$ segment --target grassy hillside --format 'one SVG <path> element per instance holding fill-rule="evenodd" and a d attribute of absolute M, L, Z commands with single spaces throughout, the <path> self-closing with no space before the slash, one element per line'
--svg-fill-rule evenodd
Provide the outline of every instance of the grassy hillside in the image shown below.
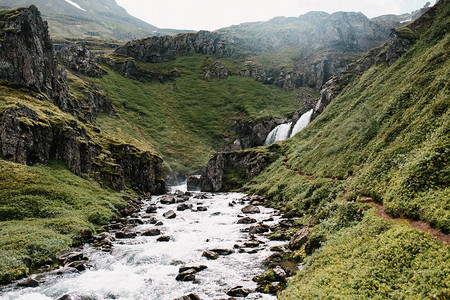
<path fill-rule="evenodd" d="M 383 204 L 391 215 L 425 221 L 445 233 L 450 233 L 450 169 L 448 163 L 450 148 L 450 60 L 450 1 L 441 1 L 431 12 L 407 27 L 398 30 L 399 34 L 417 40 L 416 44 L 392 66 L 382 64 L 374 66 L 347 86 L 344 91 L 315 121 L 294 137 L 282 143 L 283 154 L 268 169 L 246 186 L 247 191 L 264 194 L 274 200 L 274 205 L 281 208 L 295 209 L 304 214 L 305 225 L 312 219 L 311 233 L 307 246 L 293 255 L 304 264 L 304 269 L 300 271 L 281 295 L 281 299 L 384 298 L 407 299 L 450 299 L 450 249 L 430 235 L 411 228 L 406 224 L 385 220 L 375 215 L 376 209 L 358 199 L 368 196 Z"/>
<path fill-rule="evenodd" d="M 61 251 L 81 241 L 86 232 L 95 232 L 101 225 L 105 225 L 118 211 L 126 206 L 126 202 L 122 199 L 123 194 L 112 192 L 101 188 L 99 184 L 87 178 L 83 179 L 73 174 L 62 163 L 54 162 L 47 166 L 38 166 L 30 167 L 6 161 L 0 159 L 0 283 L 6 283 L 12 279 L 19 278 L 28 273 L 31 269 L 46 264 L 46 258 L 53 258 Z"/>
<path fill-rule="evenodd" d="M 141 63 L 141 67 L 147 71 L 167 74 L 175 70 L 181 75 L 172 82 L 162 83 L 156 81 L 145 83 L 127 78 L 105 67 L 108 72 L 103 78 L 93 80 L 112 100 L 117 113 L 115 117 L 107 116 L 99 116 L 97 124 L 104 131 L 114 136 L 118 136 L 125 140 L 134 139 L 145 145 L 153 145 L 161 154 L 172 170 L 187 174 L 198 170 L 204 166 L 212 153 L 221 149 L 227 140 L 230 145 L 237 137 L 234 132 L 235 120 L 259 121 L 279 117 L 286 118 L 291 116 L 299 106 L 294 92 L 287 92 L 272 86 L 263 85 L 250 78 L 230 76 L 226 79 L 214 79 L 206 82 L 203 78 L 206 69 L 216 60 L 212 57 L 201 55 L 193 55 L 178 58 L 174 61 L 160 64 Z M 235 71 L 238 61 L 231 59 L 220 59 L 230 71 Z"/>

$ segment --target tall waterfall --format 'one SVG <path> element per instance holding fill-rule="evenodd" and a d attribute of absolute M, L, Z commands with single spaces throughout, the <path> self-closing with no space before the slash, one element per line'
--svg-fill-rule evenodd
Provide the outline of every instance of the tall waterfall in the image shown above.
<path fill-rule="evenodd" d="M 278 141 L 282 141 L 295 135 L 309 124 L 313 113 L 313 108 L 300 117 L 291 130 L 292 122 L 287 123 L 279 125 L 272 130 L 267 137 L 264 144 L 266 146 Z"/>
<path fill-rule="evenodd" d="M 265 141 L 264 145 L 269 145 L 275 142 L 284 140 L 288 138 L 290 133 L 292 122 L 291 122 L 279 125 L 272 130 L 267 137 Z"/>
<path fill-rule="evenodd" d="M 313 112 L 313 109 L 311 109 L 300 117 L 300 118 L 296 123 L 290 135 L 290 137 L 294 136 L 296 134 L 304 128 L 310 123 Z"/>

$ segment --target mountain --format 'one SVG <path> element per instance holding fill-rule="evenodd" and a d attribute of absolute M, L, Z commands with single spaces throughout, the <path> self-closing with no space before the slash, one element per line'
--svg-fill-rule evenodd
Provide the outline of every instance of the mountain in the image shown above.
<path fill-rule="evenodd" d="M 174 36 L 155 36 L 126 42 L 114 51 L 92 52 L 87 38 L 55 49 L 46 24 L 35 5 L 0 12 L 0 283 L 9 283 L 47 265 L 58 266 L 57 256 L 65 249 L 92 241 L 95 234 L 118 224 L 107 225 L 112 220 L 136 224 L 136 218 L 127 218 L 153 195 L 165 193 L 169 183 L 202 173 L 199 185 L 211 192 L 235 190 L 262 195 L 248 198 L 255 205 L 264 204 L 279 209 L 283 215 L 278 226 L 255 225 L 248 230 L 264 231 L 270 239 L 286 241 L 267 260 L 268 273 L 255 277 L 259 291 L 277 293 L 281 299 L 346 298 L 448 298 L 449 243 L 449 69 L 450 0 L 442 0 L 416 20 L 402 24 L 391 16 L 372 21 L 360 13 L 310 13 L 298 18 L 279 18 L 263 23 L 251 23 L 215 32 L 182 33 Z M 289 128 L 289 118 L 294 124 L 306 111 L 314 120 L 297 134 L 285 141 L 263 146 L 265 139 L 277 125 Z M 80 21 L 90 3 L 61 1 Z M 106 24 L 92 21 L 100 14 L 102 1 L 91 4 L 97 9 L 86 26 Z M 103 249 L 110 250 L 111 241 L 104 240 Z M 401 26 L 387 30 L 389 21 Z M 283 274 L 294 277 L 286 284 Z M 117 19 L 121 9 L 114 7 Z M 106 31 L 104 37 L 111 37 L 112 31 Z M 271 47 L 268 40 L 280 47 Z"/>
<path fill-rule="evenodd" d="M 121 41 L 142 38 L 155 35 L 166 34 L 174 34 L 181 31 L 166 29 L 168 30 L 160 29 L 130 15 L 113 0 L 100 0 L 96 1 L 84 0 L 75 0 L 71 1 L 61 0 L 0 0 L 0 8 L 13 8 L 35 4 L 41 12 L 44 20 L 48 21 L 50 33 L 53 39 L 58 40 L 65 38 L 75 39 L 94 38 L 104 40 L 108 40 L 112 39 Z"/>
<path fill-rule="evenodd" d="M 176 178 L 177 173 L 184 177 L 200 170 L 213 152 L 233 146 L 238 137 L 234 130 L 237 123 L 246 121 L 267 122 L 266 134 L 276 125 L 272 120 L 292 115 L 299 107 L 294 93 L 262 84 L 250 78 L 227 75 L 226 69 L 234 69 L 237 62 L 233 59 L 217 61 L 216 56 L 199 54 L 180 57 L 170 62 L 157 64 L 143 62 L 115 53 L 97 56 L 82 44 L 66 45 L 56 54 L 47 27 L 35 5 L 28 7 L 0 11 L 0 235 L 0 283 L 8 283 L 45 264 L 48 257 L 54 259 L 59 252 L 73 245 L 79 245 L 87 241 L 113 218 L 130 214 L 139 202 L 136 198 L 166 193 L 169 174 Z"/>
<path fill-rule="evenodd" d="M 450 23 L 450 0 L 441 0 L 420 18 L 394 30 L 385 44 L 370 51 L 324 87 L 323 94 L 340 92 L 314 121 L 292 138 L 268 147 L 236 152 L 214 154 L 202 176 L 204 190 L 225 190 L 240 188 L 249 193 L 255 193 L 271 199 L 271 205 L 298 217 L 301 228 L 281 230 L 271 235 L 274 239 L 287 236 L 292 238 L 284 257 L 301 262 L 303 267 L 289 283 L 287 289 L 278 295 L 280 299 L 316 299 L 357 297 L 362 298 L 390 298 L 419 299 L 450 296 L 450 288 L 448 284 L 450 228 L 450 171 L 449 167 L 450 137 L 450 59 L 449 35 Z M 271 272 L 259 279 L 261 289 L 270 291 L 274 280 Z"/>

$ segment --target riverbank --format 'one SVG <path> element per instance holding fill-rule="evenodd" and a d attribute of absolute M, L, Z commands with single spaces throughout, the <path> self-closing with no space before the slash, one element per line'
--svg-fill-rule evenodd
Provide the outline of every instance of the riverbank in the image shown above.
<path fill-rule="evenodd" d="M 245 197 L 245 194 L 231 193 L 214 194 L 177 192 L 144 200 L 141 209 L 120 222 L 116 220 L 108 227 L 115 240 L 111 241 L 111 248 L 100 245 L 99 249 L 92 245 L 83 247 L 83 255 L 90 259 L 86 263 L 87 271 L 62 274 L 44 274 L 37 287 L 19 288 L 12 285 L 3 289 L 5 299 L 58 299 L 66 295 L 102 299 L 113 297 L 121 299 L 148 299 L 148 295 L 154 295 L 155 299 L 174 299 L 183 295 L 196 294 L 202 299 L 225 297 L 229 294 L 239 295 L 243 291 L 251 294 L 246 299 L 274 299 L 272 295 L 256 293 L 257 284 L 252 279 L 266 270 L 263 264 L 267 257 L 280 250 L 286 242 L 270 240 L 265 234 L 278 227 L 282 216 L 273 209 L 264 207 L 262 198 Z M 191 276 L 186 277 L 182 273 L 193 269 Z"/>

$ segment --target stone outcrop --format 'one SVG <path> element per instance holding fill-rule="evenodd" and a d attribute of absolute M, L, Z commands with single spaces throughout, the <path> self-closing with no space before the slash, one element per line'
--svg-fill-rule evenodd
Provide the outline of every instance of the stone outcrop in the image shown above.
<path fill-rule="evenodd" d="M 77 116 L 80 120 L 92 122 L 97 114 L 101 112 L 109 114 L 113 113 L 112 105 L 109 99 L 93 85 L 86 87 L 82 98 L 76 99 L 70 95 L 66 79 L 67 74 L 65 68 L 59 69 L 53 48 L 52 42 L 48 33 L 47 23 L 42 20 L 36 6 L 32 5 L 27 8 L 21 8 L 9 11 L 0 17 L 0 78 L 24 87 L 36 93 L 41 94 L 40 98 L 47 98 L 62 110 Z M 95 58 L 89 50 L 80 46 L 68 46 L 62 53 L 68 67 L 86 75 L 101 72 L 95 62 Z"/>
<path fill-rule="evenodd" d="M 268 83 L 268 77 L 266 72 L 261 64 L 253 61 L 245 61 L 244 63 L 237 68 L 236 73 L 237 75 L 246 77 L 250 77 L 262 83 Z"/>
<path fill-rule="evenodd" d="M 204 192 L 211 192 L 226 191 L 238 188 L 242 186 L 244 182 L 253 178 L 260 174 L 263 170 L 279 156 L 279 145 L 272 145 L 265 150 L 253 149 L 245 151 L 231 152 L 220 152 L 213 155 L 202 174 L 201 179 L 201 190 Z"/>
<path fill-rule="evenodd" d="M 123 75 L 123 76 L 143 82 L 150 82 L 155 80 L 161 83 L 165 83 L 169 81 L 173 81 L 175 78 L 180 76 L 179 71 L 175 70 L 167 74 L 161 73 L 149 72 L 142 69 L 138 64 L 135 59 L 126 57 L 104 57 L 99 60 L 108 65 L 112 69 Z"/>
<path fill-rule="evenodd" d="M 135 187 L 141 191 L 159 194 L 166 192 L 164 169 L 162 159 L 148 152 L 143 152 L 131 145 L 111 142 L 104 144 L 99 142 L 97 137 L 82 124 L 74 119 L 60 120 L 42 119 L 35 111 L 25 106 L 21 106 L 17 108 L 9 108 L 0 114 L 0 155 L 4 158 L 16 162 L 29 165 L 38 164 L 46 164 L 53 160 L 63 161 L 73 173 L 80 175 L 84 173 L 93 175 L 98 181 L 118 190 L 123 190 L 126 181 L 133 182 Z"/>
<path fill-rule="evenodd" d="M 56 108 L 52 111 L 39 106 L 31 108 L 21 104 L 8 107 L 0 113 L 0 154 L 2 158 L 27 165 L 46 164 L 53 160 L 63 161 L 73 173 L 78 175 L 89 174 L 100 182 L 118 190 L 124 189 L 126 182 L 132 183 L 140 192 L 165 193 L 166 189 L 163 160 L 150 152 L 142 151 L 131 145 L 114 141 L 99 134 L 99 130 L 86 125 L 69 115 L 60 111 Z M 9 82 L 4 85 L 25 87 L 37 98 L 36 102 L 50 100 L 63 111 L 68 112 L 85 121 L 92 121 L 97 113 L 102 112 L 110 114 L 114 113 L 111 102 L 94 84 L 85 86 L 84 99 L 75 99 L 70 96 L 65 78 L 65 69 L 58 70 L 54 51 L 47 29 L 47 24 L 43 22 L 36 7 L 32 5 L 28 8 L 22 8 L 5 12 L 0 17 L 0 78 Z M 91 72 L 96 73 L 95 58 L 86 48 L 69 48 L 62 52 L 69 68 L 78 63 L 82 64 L 77 71 L 86 75 Z"/>
<path fill-rule="evenodd" d="M 210 66 L 207 70 L 204 76 L 204 79 L 208 81 L 209 81 L 214 78 L 222 79 L 226 79 L 228 77 L 229 73 L 227 68 L 220 62 L 216 62 Z"/>
<path fill-rule="evenodd" d="M 235 46 L 238 40 L 230 35 L 221 33 L 204 31 L 200 31 L 196 33 L 187 33 L 170 36 L 150 37 L 146 39 L 131 41 L 115 50 L 117 54 L 122 54 L 142 61 L 155 63 L 160 62 L 166 62 L 175 59 L 176 56 L 183 55 L 197 54 L 216 55 L 219 57 L 233 57 L 238 55 Z"/>
<path fill-rule="evenodd" d="M 384 64 L 390 66 L 392 65 L 413 46 L 417 38 L 415 27 L 420 26 L 421 18 L 412 23 L 399 29 L 393 29 L 386 43 L 379 47 L 373 49 L 361 58 L 355 62 L 347 65 L 341 72 L 333 76 L 321 89 L 321 94 L 314 106 L 314 111 L 312 116 L 312 120 L 316 118 L 340 93 L 349 82 L 355 77 L 363 73 L 374 65 L 380 65 Z M 428 14 L 432 15 L 435 10 L 430 10 Z"/>
<path fill-rule="evenodd" d="M 85 45 L 81 44 L 82 45 L 66 45 L 59 51 L 58 55 L 63 64 L 69 69 L 77 73 L 91 77 L 99 77 L 103 76 L 106 72 L 98 66 L 96 57 Z"/>
<path fill-rule="evenodd" d="M 40 14 L 36 6 L 32 5 L 28 8 L 21 8 L 14 10 L 0 16 L 0 78 L 25 87 L 33 91 L 47 95 L 49 99 L 62 109 L 66 110 L 68 106 L 66 97 L 67 93 L 67 87 L 57 68 L 57 63 L 51 40 L 48 31 L 48 24 L 41 19 Z"/>
<path fill-rule="evenodd" d="M 309 63 L 305 63 L 297 66 L 295 70 L 286 71 L 281 68 L 276 68 L 269 72 L 264 70 L 263 66 L 257 63 L 249 61 L 244 62 L 236 71 L 239 76 L 250 77 L 264 84 L 270 84 L 286 90 L 294 90 L 303 87 L 309 87 L 318 90 L 333 76 L 340 74 L 345 67 L 352 61 L 348 58 L 342 58 L 341 55 L 331 55 L 318 61 Z"/>
<path fill-rule="evenodd" d="M 192 175 L 188 177 L 186 181 L 187 181 L 187 190 L 190 191 L 197 191 L 201 189 L 200 186 L 200 181 L 201 175 Z"/>
<path fill-rule="evenodd" d="M 248 122 L 244 121 L 238 122 L 234 128 L 239 140 L 240 150 L 256 147 L 264 145 L 265 140 L 268 135 L 282 120 L 270 120 L 272 121 L 252 122 Z"/>

